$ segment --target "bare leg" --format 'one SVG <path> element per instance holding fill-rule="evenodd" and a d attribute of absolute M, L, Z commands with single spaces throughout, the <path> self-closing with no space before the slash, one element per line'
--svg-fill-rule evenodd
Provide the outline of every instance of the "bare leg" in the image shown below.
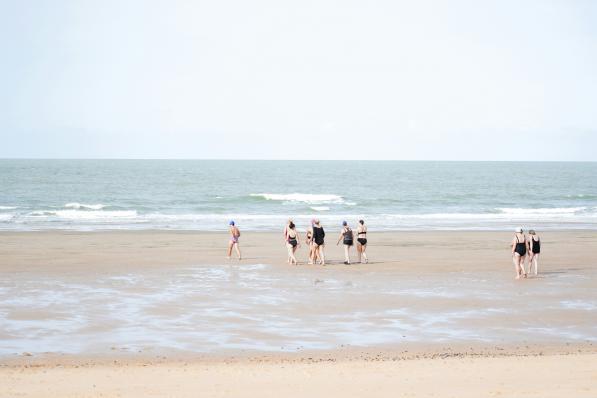
<path fill-rule="evenodd" d="M 296 252 L 298 248 L 298 245 L 292 248 L 292 253 L 294 260 L 295 265 L 298 265 L 298 262 L 296 258 Z"/>
<path fill-rule="evenodd" d="M 325 265 L 324 245 L 320 245 L 319 247 L 318 245 L 318 252 L 321 262 L 322 265 Z"/>
<path fill-rule="evenodd" d="M 539 253 L 537 253 L 534 255 L 535 271 L 534 275 L 537 276 L 538 274 L 538 265 Z"/>
<path fill-rule="evenodd" d="M 515 266 L 516 279 L 519 279 L 521 275 L 520 270 L 520 261 L 519 263 L 520 256 L 516 253 L 514 253 L 512 258 L 513 260 L 514 268 Z"/>
<path fill-rule="evenodd" d="M 362 245 L 361 249 L 362 253 L 362 257 L 364 258 L 366 264 L 367 262 L 368 264 L 368 258 L 366 254 L 366 245 Z"/>
<path fill-rule="evenodd" d="M 292 246 L 288 243 L 286 244 L 287 250 L 287 254 L 288 252 L 287 258 L 287 262 L 288 264 L 292 264 L 292 258 L 293 254 L 292 253 Z"/>
<path fill-rule="evenodd" d="M 236 243 L 234 245 L 236 252 L 238 256 L 238 260 L 241 260 L 241 252 L 239 246 L 239 245 L 240 244 Z"/>
<path fill-rule="evenodd" d="M 361 261 L 362 255 L 361 257 L 362 245 L 359 243 L 357 243 L 357 247 L 356 247 L 358 259 L 359 264 L 360 263 L 362 263 L 362 259 Z"/>
<path fill-rule="evenodd" d="M 349 254 L 350 246 L 348 245 L 344 245 L 345 263 L 350 264 L 350 259 Z"/>
<path fill-rule="evenodd" d="M 230 259 L 231 257 L 232 252 L 232 248 L 234 244 L 233 242 L 229 242 L 227 254 L 227 259 Z"/>

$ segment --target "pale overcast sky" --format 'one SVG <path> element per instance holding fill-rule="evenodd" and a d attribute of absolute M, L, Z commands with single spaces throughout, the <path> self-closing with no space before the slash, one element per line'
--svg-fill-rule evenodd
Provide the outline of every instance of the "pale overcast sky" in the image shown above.
<path fill-rule="evenodd" d="M 0 157 L 107 158 L 451 159 L 460 160 L 597 160 L 597 1 L 478 1 L 180 1 L 33 1 L 0 0 Z"/>

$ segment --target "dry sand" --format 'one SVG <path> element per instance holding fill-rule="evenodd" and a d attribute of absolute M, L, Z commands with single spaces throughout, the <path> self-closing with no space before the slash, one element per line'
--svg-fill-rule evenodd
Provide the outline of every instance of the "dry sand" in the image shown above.
<path fill-rule="evenodd" d="M 12 355 L 0 357 L 0 397 L 157 396 L 389 396 L 482 397 L 487 396 L 572 397 L 593 397 L 597 395 L 597 352 L 595 348 L 595 309 L 555 310 L 533 320 L 555 325 L 558 330 L 569 324 L 588 334 L 589 338 L 543 338 L 531 343 L 509 337 L 497 342 L 451 340 L 438 342 L 412 341 L 402 343 L 358 348 L 268 353 L 222 350 L 207 355 L 174 351 L 163 353 L 96 353 Z M 559 295 L 574 299 L 582 295 L 575 290 L 595 291 L 597 231 L 553 231 L 542 234 L 541 277 L 515 282 L 508 246 L 512 234 L 497 232 L 438 232 L 370 233 L 369 264 L 347 267 L 342 264 L 342 248 L 335 246 L 335 233 L 329 233 L 327 254 L 332 263 L 326 268 L 301 266 L 301 272 L 312 272 L 314 278 L 362 281 L 365 274 L 383 279 L 418 278 L 437 282 L 458 273 L 481 274 L 507 285 L 507 294 L 549 283 L 554 278 L 572 279 L 569 290 L 554 293 L 554 303 L 562 300 Z M 13 282 L 76 275 L 79 281 L 128 272 L 140 274 L 177 270 L 181 267 L 223 264 L 227 238 L 224 234 L 210 233 L 145 231 L 141 232 L 52 232 L 0 233 L 0 279 L 7 286 Z M 280 279 L 291 279 L 298 270 L 287 265 L 281 234 L 245 232 L 241 238 L 244 257 L 240 264 L 266 264 Z M 434 311 L 445 311 L 442 301 L 450 301 L 452 305 L 477 305 L 456 300 L 422 300 L 407 303 Z M 518 316 L 498 320 L 514 327 L 523 327 L 526 321 Z M 43 319 L 44 313 L 28 313 L 23 319 Z M 597 303 L 597 295 L 582 296 L 583 301 Z M 354 296 L 346 295 L 347 308 L 356 304 Z M 381 308 L 387 304 L 381 300 L 371 305 Z M 343 312 L 345 307 L 337 305 L 333 310 Z"/>

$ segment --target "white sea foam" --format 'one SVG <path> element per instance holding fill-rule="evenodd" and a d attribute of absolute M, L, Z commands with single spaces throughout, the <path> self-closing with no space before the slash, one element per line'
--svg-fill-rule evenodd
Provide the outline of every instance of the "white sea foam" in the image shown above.
<path fill-rule="evenodd" d="M 17 207 L 13 206 L 0 206 L 0 210 L 10 210 L 17 209 Z"/>
<path fill-rule="evenodd" d="M 304 194 L 300 193 L 284 194 L 262 193 L 257 194 L 250 194 L 250 196 L 255 197 L 260 197 L 266 199 L 264 200 L 280 201 L 301 202 L 309 204 L 339 203 L 344 203 L 344 200 L 342 196 L 331 194 Z"/>
<path fill-rule="evenodd" d="M 0 214 L 0 221 L 8 221 L 12 219 L 13 217 L 13 215 L 9 214 Z"/>
<path fill-rule="evenodd" d="M 499 208 L 495 209 L 505 214 L 518 215 L 542 215 L 565 214 L 571 214 L 579 212 L 586 210 L 586 207 L 569 207 L 565 208 L 538 208 L 534 209 L 528 208 Z"/>
<path fill-rule="evenodd" d="M 29 213 L 29 216 L 40 217 L 54 217 L 72 220 L 93 220 L 102 219 L 106 220 L 113 219 L 132 218 L 137 217 L 137 212 L 134 210 L 108 211 L 96 210 L 87 211 L 75 210 L 60 210 L 58 211 L 36 211 Z"/>
<path fill-rule="evenodd" d="M 76 202 L 71 202 L 73 203 L 68 203 L 63 206 L 67 208 L 78 209 L 100 210 L 106 207 L 106 205 L 100 204 L 84 204 Z"/>
<path fill-rule="evenodd" d="M 329 211 L 330 209 L 330 207 L 326 206 L 312 206 L 309 208 L 315 211 Z"/>

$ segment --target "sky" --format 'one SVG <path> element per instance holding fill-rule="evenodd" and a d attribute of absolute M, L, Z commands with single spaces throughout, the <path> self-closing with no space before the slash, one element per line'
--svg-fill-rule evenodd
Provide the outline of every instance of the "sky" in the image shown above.
<path fill-rule="evenodd" d="M 568 0 L 488 1 L 224 1 L 40 1 L 0 0 L 0 158 L 382 159 L 425 160 L 597 160 L 597 2 Z"/>

